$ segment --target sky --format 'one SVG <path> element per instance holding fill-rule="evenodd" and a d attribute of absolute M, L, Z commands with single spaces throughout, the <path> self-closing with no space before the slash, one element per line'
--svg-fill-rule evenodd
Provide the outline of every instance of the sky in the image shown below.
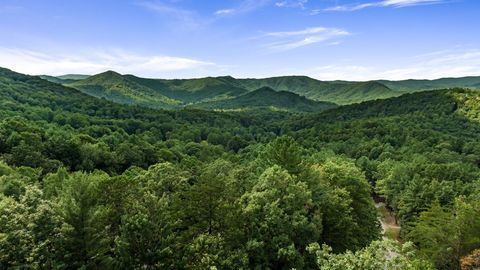
<path fill-rule="evenodd" d="M 186 78 L 229 75 L 241 78 L 253 78 L 290 75 L 304 75 L 321 80 L 432 79 L 443 77 L 480 76 L 480 0 L 474 0 L 93 0 L 0 0 L 0 66 L 31 75 L 94 74 L 109 70 L 151 78 Z"/>

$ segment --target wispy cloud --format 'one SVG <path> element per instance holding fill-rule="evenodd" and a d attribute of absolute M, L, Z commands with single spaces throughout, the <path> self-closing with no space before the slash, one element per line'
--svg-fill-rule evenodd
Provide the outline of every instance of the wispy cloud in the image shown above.
<path fill-rule="evenodd" d="M 413 57 L 407 59 L 403 59 L 404 64 L 395 64 L 389 67 L 372 65 L 368 66 L 349 63 L 340 64 L 338 63 L 315 67 L 310 69 L 295 71 L 295 73 L 307 75 L 322 80 L 356 80 L 360 81 L 382 79 L 398 80 L 411 79 L 435 79 L 447 77 L 480 76 L 480 49 L 459 49 L 455 50 L 446 50 Z M 397 61 L 391 61 L 396 63 Z"/>
<path fill-rule="evenodd" d="M 4 63 L 7 67 L 19 72 L 30 74 L 44 74 L 57 75 L 69 73 L 78 73 L 93 74 L 109 70 L 115 70 L 121 73 L 127 73 L 158 77 L 166 73 L 187 70 L 192 70 L 216 66 L 214 63 L 195 59 L 161 55 L 141 55 L 117 49 L 105 50 L 85 50 L 85 53 L 77 52 L 73 55 L 61 54 L 54 55 L 36 51 L 20 49 L 6 48 L 0 48 L 0 63 Z"/>
<path fill-rule="evenodd" d="M 246 13 L 251 12 L 257 10 L 266 6 L 272 2 L 272 0 L 243 0 L 239 5 L 218 10 L 214 13 L 217 15 L 230 15 Z"/>
<path fill-rule="evenodd" d="M 466 50 L 449 50 L 436 52 L 418 56 L 412 58 L 412 64 L 402 67 L 396 68 L 379 73 L 377 76 L 395 79 L 420 78 L 424 78 L 431 79 L 445 77 L 478 76 L 480 75 L 480 49 L 470 49 Z"/>
<path fill-rule="evenodd" d="M 444 0 L 385 0 L 381 1 L 371 2 L 357 4 L 347 5 L 340 5 L 329 7 L 322 10 L 325 11 L 335 11 L 344 12 L 360 10 L 372 7 L 391 7 L 398 8 L 414 6 L 423 5 L 427 5 L 438 4 L 446 1 Z M 318 14 L 321 10 L 316 9 L 311 12 L 313 14 Z"/>
<path fill-rule="evenodd" d="M 305 9 L 305 6 L 308 2 L 308 0 L 282 0 L 284 1 L 279 1 L 275 3 L 275 6 L 279 7 L 292 8 L 300 8 Z"/>
<path fill-rule="evenodd" d="M 274 32 L 266 33 L 265 36 L 267 38 L 271 38 L 276 39 L 266 46 L 273 51 L 284 51 L 294 49 L 305 46 L 328 41 L 331 41 L 330 44 L 334 44 L 336 40 L 341 37 L 351 35 L 348 31 L 342 29 L 321 27 L 315 27 L 311 28 L 308 28 L 296 31 Z"/>
<path fill-rule="evenodd" d="M 233 13 L 237 12 L 236 11 L 235 9 L 220 9 L 222 10 L 218 10 L 214 13 L 217 15 L 225 15 Z"/>

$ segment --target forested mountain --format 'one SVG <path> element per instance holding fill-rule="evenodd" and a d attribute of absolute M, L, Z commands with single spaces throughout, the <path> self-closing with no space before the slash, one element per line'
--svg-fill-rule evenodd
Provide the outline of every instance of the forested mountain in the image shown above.
<path fill-rule="evenodd" d="M 59 77 L 52 76 L 46 75 L 40 75 L 39 77 L 43 79 L 54 83 L 61 84 L 65 84 L 72 83 L 78 80 L 70 79 L 63 79 Z"/>
<path fill-rule="evenodd" d="M 408 80 L 396 81 L 380 80 L 379 82 L 385 85 L 394 90 L 411 92 L 429 90 L 430 90 L 459 87 L 465 88 L 480 89 L 480 76 L 470 76 L 472 77 L 452 78 L 444 78 L 433 80 Z"/>
<path fill-rule="evenodd" d="M 155 108 L 171 108 L 180 103 L 179 101 L 169 98 L 150 88 L 139 84 L 113 71 L 108 71 L 103 73 L 92 76 L 82 80 L 76 81 L 67 85 L 97 98 L 104 98 L 111 101 L 122 104 L 134 104 L 146 107 Z"/>
<path fill-rule="evenodd" d="M 291 92 L 283 91 L 278 92 L 268 87 L 264 87 L 234 98 L 195 104 L 193 107 L 197 108 L 210 109 L 235 110 L 246 110 L 258 108 L 269 108 L 273 110 L 278 110 L 300 112 L 318 112 L 324 110 L 333 108 L 338 106 L 332 103 L 314 101 Z"/>
<path fill-rule="evenodd" d="M 60 84 L 66 84 L 71 83 L 88 78 L 89 77 L 91 77 L 89 75 L 73 74 L 66 74 L 68 75 L 54 76 L 44 75 L 40 75 L 39 77 L 48 81 Z"/>
<path fill-rule="evenodd" d="M 331 269 L 461 269 L 461 265 L 472 265 L 479 258 L 480 238 L 480 92 L 460 88 L 407 94 L 401 96 L 338 107 L 315 113 L 297 113 L 267 110 L 217 112 L 195 109 L 165 110 L 120 104 L 137 102 L 112 102 L 98 97 L 114 88 L 122 98 L 137 98 L 135 89 L 155 96 L 157 100 L 175 99 L 160 90 L 161 80 L 144 80 L 109 72 L 81 80 L 106 87 L 88 95 L 75 89 L 0 68 L 0 269 Z M 266 100 L 276 98 L 275 102 L 293 101 L 294 106 L 319 104 L 292 93 L 276 92 L 270 89 L 251 90 L 243 84 L 243 92 L 225 92 L 229 98 L 219 102 L 223 106 L 249 104 L 265 105 Z M 382 235 L 372 195 L 383 199 L 401 227 L 400 242 L 379 239 L 390 236 L 388 230 Z M 190 91 L 186 80 L 178 80 L 176 91 L 201 92 L 212 84 L 223 84 L 236 79 L 223 77 L 195 81 Z M 375 83 L 364 83 L 373 89 L 381 86 Z"/>
<path fill-rule="evenodd" d="M 104 163 L 102 170 L 112 173 L 122 172 L 119 164 L 126 162 L 124 168 L 131 166 L 132 158 L 137 160 L 137 165 L 148 166 L 158 161 L 158 157 L 152 155 L 142 146 L 149 145 L 142 143 L 136 146 L 127 143 L 132 139 L 132 143 L 141 138 L 133 139 L 128 135 L 135 137 L 145 132 L 151 133 L 152 139 L 161 141 L 166 139 L 199 142 L 208 138 L 236 150 L 254 138 L 247 131 L 250 125 L 254 125 L 256 130 L 267 129 L 260 134 L 265 134 L 266 138 L 258 137 L 254 140 L 265 140 L 273 135 L 266 131 L 279 129 L 264 123 L 263 117 L 274 119 L 285 118 L 286 114 L 278 113 L 272 114 L 266 113 L 253 116 L 239 113 L 232 114 L 193 110 L 162 111 L 139 107 L 126 106 L 91 97 L 72 88 L 65 87 L 39 78 L 16 73 L 6 69 L 0 69 L 0 90 L 1 98 L 0 115 L 6 124 L 8 119 L 14 119 L 13 126 L 7 126 L 2 130 L 5 140 L 13 134 L 19 137 L 8 145 L 0 144 L 0 149 L 9 152 L 3 158 L 17 164 L 35 167 L 46 165 L 44 169 L 49 170 L 50 161 L 58 165 L 59 161 L 65 165 L 69 164 L 71 170 L 90 170 L 98 168 L 95 162 Z M 94 153 L 88 150 L 90 143 L 101 145 L 97 148 L 107 152 L 97 155 L 98 161 L 82 163 L 83 149 L 86 156 Z M 58 156 L 48 152 L 56 143 L 48 141 L 55 138 L 60 140 L 67 145 L 58 148 Z M 136 157 L 127 153 L 121 154 L 119 149 L 139 149 Z M 109 135 L 114 137 L 109 143 L 97 141 L 97 139 Z M 25 151 L 17 151 L 15 147 L 23 147 Z M 47 129 L 54 133 L 47 135 Z M 15 122 L 20 119 L 22 124 Z M 31 129 L 26 126 L 36 127 Z M 211 133 L 206 133 L 207 128 Z M 24 132 L 26 137 L 22 137 Z"/>
<path fill-rule="evenodd" d="M 123 104 L 133 104 L 153 108 L 178 108 L 187 105 L 198 108 L 219 109 L 264 108 L 297 111 L 318 111 L 333 107 L 334 104 L 327 102 L 318 102 L 301 97 L 293 93 L 271 91 L 257 90 L 251 91 L 232 77 L 211 77 L 199 79 L 179 80 L 166 80 L 141 78 L 131 75 L 121 75 L 111 71 L 80 80 L 65 84 L 88 94 Z M 356 95 L 363 95 L 368 96 L 369 91 L 376 91 L 374 87 L 364 88 L 359 89 L 350 89 L 351 100 Z"/>
<path fill-rule="evenodd" d="M 87 78 L 91 76 L 90 75 L 78 74 L 64 74 L 66 75 L 56 76 L 56 78 L 57 78 L 65 80 L 82 80 Z"/>
<path fill-rule="evenodd" d="M 208 102 L 209 108 L 220 109 L 211 107 L 217 104 L 221 106 L 227 103 L 233 103 L 237 101 L 226 101 L 267 86 L 277 91 L 284 91 L 291 92 L 315 101 L 323 101 L 342 105 L 362 102 L 364 101 L 394 97 L 407 93 L 456 87 L 462 87 L 475 89 L 480 88 L 480 77 L 446 78 L 435 80 L 417 80 L 391 81 L 385 80 L 361 82 L 337 81 L 320 81 L 304 76 L 289 76 L 260 79 L 237 79 L 229 76 L 219 77 L 211 77 L 195 79 L 179 79 L 173 80 L 140 78 L 132 75 L 121 75 L 112 71 L 89 77 L 84 75 L 67 75 L 62 77 L 42 76 L 42 78 L 78 89 L 88 94 L 123 104 L 133 104 L 153 108 L 180 108 L 186 105 Z M 205 105 L 198 105 L 199 108 Z M 216 102 L 221 100 L 226 102 Z M 257 106 L 253 104 L 249 106 Z"/>
<path fill-rule="evenodd" d="M 256 89 L 267 86 L 279 91 L 288 91 L 302 95 L 310 99 L 331 102 L 338 104 L 346 104 L 362 102 L 362 101 L 386 98 L 400 95 L 401 93 L 393 91 L 381 83 L 375 82 L 358 82 L 336 81 L 329 82 L 327 81 L 320 81 L 304 76 L 288 76 L 284 77 L 275 77 L 263 79 L 242 79 L 238 80 L 241 85 L 250 90 Z"/>
<path fill-rule="evenodd" d="M 393 91 L 379 82 L 327 82 L 315 80 L 309 77 L 299 76 L 278 77 L 263 79 L 236 79 L 230 76 L 220 77 L 211 77 L 196 79 L 186 79 L 170 80 L 141 78 L 131 75 L 123 75 L 123 80 L 131 83 L 122 83 L 122 91 L 118 90 L 119 73 L 111 77 L 112 82 L 107 82 L 106 74 L 99 74 L 85 80 L 72 83 L 66 85 L 82 90 L 95 96 L 101 96 L 116 102 L 121 99 L 118 95 L 125 95 L 129 102 L 135 102 L 134 97 L 135 92 L 139 95 L 146 92 L 153 96 L 165 96 L 185 104 L 191 104 L 230 99 L 267 86 L 277 91 L 286 91 L 298 94 L 312 100 L 329 102 L 339 104 L 346 104 L 359 102 L 367 100 L 386 98 L 400 95 L 402 92 Z M 142 105 L 140 96 L 137 104 Z M 96 80 L 96 76 L 102 78 L 102 80 Z M 159 107 L 166 106 L 160 102 Z"/>
<path fill-rule="evenodd" d="M 173 80 L 151 79 L 140 78 L 132 75 L 125 75 L 127 78 L 161 93 L 166 96 L 179 100 L 185 103 L 195 103 L 232 98 L 247 93 L 247 90 L 238 86 L 232 77 L 211 77 L 196 79 L 183 79 Z"/>

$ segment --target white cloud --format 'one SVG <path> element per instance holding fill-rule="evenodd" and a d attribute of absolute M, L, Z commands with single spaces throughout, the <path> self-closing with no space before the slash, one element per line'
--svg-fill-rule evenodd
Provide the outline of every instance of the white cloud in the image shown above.
<path fill-rule="evenodd" d="M 366 66 L 350 64 L 335 64 L 322 66 L 295 72 L 299 74 L 304 74 L 322 80 L 355 80 L 360 81 L 382 79 L 396 80 L 413 79 L 435 79 L 447 77 L 480 76 L 480 49 L 472 49 L 468 50 L 453 50 L 441 51 L 409 58 L 406 63 L 388 67 L 376 66 Z M 392 59 L 393 63 L 398 62 Z"/>
<path fill-rule="evenodd" d="M 90 51 L 85 53 L 77 52 L 73 55 L 53 55 L 29 50 L 5 48 L 0 48 L 0 62 L 6 67 L 19 72 L 36 75 L 41 74 L 58 75 L 72 73 L 93 74 L 109 70 L 114 70 L 123 73 L 138 74 L 138 75 L 159 77 L 164 73 L 198 69 L 215 66 L 214 63 L 187 58 L 158 55 L 143 55 L 135 54 L 121 50 L 110 50 Z"/>
<path fill-rule="evenodd" d="M 308 0 L 284 0 L 275 3 L 275 6 L 279 7 L 292 8 L 300 8 L 304 9 L 306 4 L 308 3 Z"/>
<path fill-rule="evenodd" d="M 349 35 L 351 34 L 348 31 L 341 29 L 321 27 L 315 27 L 311 28 L 307 28 L 302 30 L 295 31 L 279 32 L 272 32 L 264 34 L 266 37 L 275 38 L 275 40 L 266 46 L 273 51 L 282 51 L 294 49 L 305 46 L 323 42 L 328 41 L 333 41 L 329 43 L 333 43 L 338 42 L 338 38 Z"/>
<path fill-rule="evenodd" d="M 222 10 L 218 10 L 214 13 L 217 15 L 225 15 L 233 13 L 235 13 L 236 10 L 234 9 L 220 9 Z"/>
<path fill-rule="evenodd" d="M 35 75 L 41 74 L 60 75 L 70 73 L 94 74 L 109 70 L 114 70 L 124 74 L 132 74 L 145 77 L 164 78 L 185 78 L 222 75 L 236 73 L 234 74 L 245 76 L 245 72 L 251 72 L 251 66 L 222 66 L 211 62 L 188 58 L 157 55 L 147 55 L 137 54 L 120 50 L 101 50 L 77 51 L 71 54 L 51 54 L 29 50 L 6 48 L 0 47 L 0 62 L 2 66 L 23 73 Z M 365 64 L 344 60 L 309 68 L 289 68 L 285 65 L 286 69 L 262 68 L 254 72 L 250 77 L 281 75 L 290 74 L 305 75 L 322 80 L 353 80 L 360 81 L 380 79 L 400 80 L 407 79 L 434 79 L 446 77 L 480 76 L 480 49 L 461 49 L 440 51 L 412 57 L 404 57 L 400 59 L 391 58 L 386 64 L 382 62 Z"/>
<path fill-rule="evenodd" d="M 411 6 L 429 4 L 433 4 L 442 2 L 445 0 L 385 0 L 381 2 L 382 7 L 383 6 L 403 7 Z"/>
<path fill-rule="evenodd" d="M 268 36 L 277 36 L 281 37 L 290 36 L 295 36 L 304 35 L 321 33 L 326 32 L 330 30 L 329 28 L 321 27 L 311 27 L 313 28 L 308 28 L 301 30 L 296 31 L 276 32 L 272 32 L 265 34 Z"/>
<path fill-rule="evenodd" d="M 340 5 L 329 7 L 322 11 L 344 11 L 342 12 L 350 11 L 354 11 L 363 9 L 371 7 L 390 7 L 399 8 L 412 6 L 425 5 L 439 4 L 440 3 L 445 2 L 445 0 L 382 0 L 384 1 L 371 2 L 358 4 L 348 5 Z M 317 9 L 312 11 L 311 14 L 314 15 L 318 14 L 321 11 Z"/>
<path fill-rule="evenodd" d="M 436 52 L 425 55 L 417 56 L 412 59 L 413 64 L 378 73 L 378 77 L 387 77 L 393 79 L 423 78 L 430 79 L 445 77 L 480 76 L 480 49 L 471 49 L 469 50 L 452 50 Z"/>
<path fill-rule="evenodd" d="M 273 1 L 271 0 L 242 0 L 240 4 L 234 7 L 217 10 L 215 13 L 217 15 L 224 15 L 239 14 L 251 12 L 261 8 L 271 3 Z"/>
<path fill-rule="evenodd" d="M 254 11 L 263 7 L 264 7 L 272 2 L 272 0 L 243 0 L 242 2 L 236 10 L 239 12 L 243 13 L 244 12 L 249 12 Z"/>

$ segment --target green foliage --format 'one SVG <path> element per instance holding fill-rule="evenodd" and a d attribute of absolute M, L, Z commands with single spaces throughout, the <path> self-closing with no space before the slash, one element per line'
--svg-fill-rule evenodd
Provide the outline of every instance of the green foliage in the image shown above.
<path fill-rule="evenodd" d="M 442 208 L 437 202 L 427 211 L 421 213 L 412 230 L 407 236 L 407 238 L 417 243 L 423 256 L 430 259 L 434 262 L 438 269 L 460 269 L 460 261 L 461 257 L 466 255 L 472 250 L 480 246 L 480 221 L 478 218 L 480 215 L 480 205 L 478 201 L 466 202 L 463 198 L 455 199 L 455 205 L 450 209 Z"/>
<path fill-rule="evenodd" d="M 188 109 L 167 111 L 115 104 L 45 80 L 0 69 L 0 269 L 315 269 L 432 269 L 430 262 L 440 269 L 459 269 L 461 258 L 480 246 L 478 214 L 480 195 L 479 92 L 460 89 L 425 92 L 331 109 L 317 114 L 293 114 L 275 111 L 215 112 Z M 184 95 L 183 103 L 194 96 L 203 101 L 234 98 L 262 86 L 272 86 L 276 89 L 298 86 L 299 90 L 322 83 L 299 77 L 258 80 L 238 80 L 228 77 L 187 80 L 150 80 L 107 73 L 90 80 L 107 84 L 111 80 L 124 95 L 131 86 L 152 88 L 155 93 L 174 99 Z M 378 240 L 380 228 L 372 197 L 385 200 L 386 210 L 399 220 L 402 242 L 409 239 L 419 249 L 414 252 L 410 243 L 402 245 Z M 380 84 L 335 82 L 322 84 L 359 91 L 366 87 L 364 98 L 382 88 Z"/>
<path fill-rule="evenodd" d="M 12 198 L 6 197 L 0 197 L 0 266 L 2 269 L 15 268 L 23 268 L 44 269 L 61 268 L 66 265 L 64 248 L 68 247 L 67 236 L 71 230 L 65 222 L 63 218 L 57 210 L 58 206 L 53 202 L 49 201 L 43 199 L 41 190 L 34 186 L 28 186 L 24 195 L 20 196 L 18 201 Z"/>
<path fill-rule="evenodd" d="M 68 265 L 80 268 L 84 267 L 89 268 L 108 268 L 111 264 L 111 259 L 108 254 L 110 251 L 110 242 L 113 240 L 109 232 L 108 215 L 111 209 L 97 202 L 101 191 L 98 189 L 98 183 L 107 176 L 104 174 L 97 173 L 88 175 L 81 173 L 75 173 L 65 180 L 59 198 L 60 211 L 66 224 L 71 228 L 66 234 L 67 242 L 67 247 L 63 251 L 68 259 Z"/>
<path fill-rule="evenodd" d="M 306 247 L 309 242 L 320 238 L 321 230 L 321 216 L 319 212 L 309 215 L 310 209 L 314 208 L 311 194 L 306 183 L 296 180 L 277 165 L 266 170 L 260 177 L 257 184 L 253 188 L 252 192 L 246 194 L 241 198 L 244 202 L 244 215 L 247 228 L 247 237 L 246 248 L 249 255 L 251 266 L 270 269 L 289 269 L 293 267 L 303 267 L 305 263 L 303 256 Z"/>
<path fill-rule="evenodd" d="M 316 261 L 319 268 L 323 270 L 354 270 L 358 269 L 367 270 L 388 269 L 409 270 L 434 270 L 433 266 L 427 261 L 417 258 L 412 243 L 408 242 L 402 245 L 390 240 L 385 240 L 381 241 L 374 241 L 367 247 L 358 251 L 354 252 L 349 251 L 342 254 L 331 254 L 332 249 L 326 245 L 321 246 L 316 243 L 309 245 L 308 250 L 316 256 Z"/>
<path fill-rule="evenodd" d="M 347 192 L 348 196 L 349 207 L 351 212 L 353 222 L 348 227 L 345 231 L 345 235 L 353 235 L 355 236 L 339 243 L 346 245 L 342 249 L 348 248 L 353 249 L 359 248 L 365 246 L 373 240 L 378 239 L 379 227 L 377 219 L 377 213 L 371 197 L 371 187 L 360 170 L 351 163 L 341 159 L 328 160 L 316 169 L 319 171 L 321 181 L 324 181 L 337 188 L 341 191 Z M 330 225 L 336 226 L 337 220 Z"/>
<path fill-rule="evenodd" d="M 189 110 L 170 112 L 123 106 L 90 97 L 72 89 L 48 82 L 36 77 L 31 77 L 0 68 L 0 86 L 2 98 L 0 103 L 11 105 L 0 106 L 0 115 L 5 115 L 0 122 L 0 156 L 9 164 L 43 168 L 43 173 L 55 172 L 59 167 L 65 167 L 69 170 L 77 170 L 92 171 L 98 168 L 111 174 L 118 174 L 133 166 L 145 168 L 162 161 L 178 161 L 190 155 L 205 155 L 211 158 L 221 155 L 224 148 L 237 152 L 249 144 L 265 140 L 273 135 L 264 131 L 276 124 L 263 124 L 269 119 L 283 119 L 286 115 L 280 114 L 260 114 L 254 117 L 240 114 L 223 114 L 211 112 Z M 191 144 L 186 147 L 188 142 L 196 143 L 200 151 L 192 151 Z M 209 141 L 212 145 L 200 143 L 205 140 Z"/>
<path fill-rule="evenodd" d="M 298 174 L 303 170 L 301 165 L 302 161 L 302 149 L 300 145 L 291 137 L 286 136 L 282 136 L 275 139 L 275 140 L 268 144 L 265 157 L 268 164 L 271 165 L 278 165 L 285 169 L 291 174 Z"/>

